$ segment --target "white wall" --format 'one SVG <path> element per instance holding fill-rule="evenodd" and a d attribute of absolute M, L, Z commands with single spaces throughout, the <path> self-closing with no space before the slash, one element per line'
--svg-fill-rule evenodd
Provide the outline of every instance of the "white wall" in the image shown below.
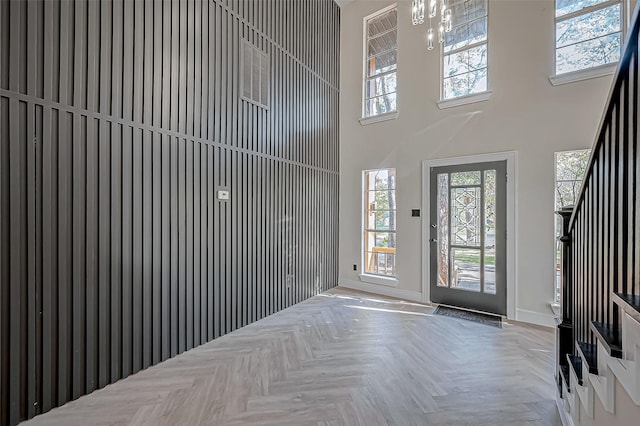
<path fill-rule="evenodd" d="M 411 209 L 421 207 L 421 160 L 516 150 L 518 157 L 516 182 L 518 192 L 516 208 L 517 236 L 516 279 L 518 319 L 549 324 L 550 314 L 549 303 L 553 298 L 554 151 L 588 148 L 592 145 L 612 79 L 608 76 L 554 87 L 548 79 L 553 70 L 554 41 L 553 34 L 554 0 L 489 0 L 489 85 L 494 94 L 488 101 L 442 110 L 435 104 L 439 97 L 439 50 L 428 52 L 425 47 L 426 25 L 414 27 L 410 21 L 410 0 L 398 2 L 398 86 L 398 119 L 364 126 L 357 121 L 361 117 L 363 58 L 363 18 L 394 2 L 356 0 L 343 5 L 341 12 L 341 103 L 340 284 L 380 291 L 374 286 L 363 285 L 358 278 L 361 260 L 361 172 L 365 169 L 395 167 L 397 171 L 397 268 L 398 290 L 391 294 L 419 298 L 421 289 L 421 219 L 411 217 Z M 358 272 L 353 271 L 352 264 L 358 264 Z"/>

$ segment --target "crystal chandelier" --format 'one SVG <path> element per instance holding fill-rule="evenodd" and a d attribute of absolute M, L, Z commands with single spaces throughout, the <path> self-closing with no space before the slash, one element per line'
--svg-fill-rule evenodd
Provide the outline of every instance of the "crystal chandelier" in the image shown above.
<path fill-rule="evenodd" d="M 428 50 L 434 50 L 434 36 L 433 19 L 437 17 L 438 11 L 438 2 L 440 6 L 439 8 L 440 16 L 438 27 L 438 37 L 439 43 L 443 43 L 445 38 L 445 33 L 451 31 L 452 26 L 451 17 L 451 10 L 448 6 L 448 0 L 412 0 L 412 21 L 413 25 L 419 25 L 424 23 L 425 17 L 425 1 L 428 1 L 428 8 L 429 28 L 427 31 L 427 46 Z"/>

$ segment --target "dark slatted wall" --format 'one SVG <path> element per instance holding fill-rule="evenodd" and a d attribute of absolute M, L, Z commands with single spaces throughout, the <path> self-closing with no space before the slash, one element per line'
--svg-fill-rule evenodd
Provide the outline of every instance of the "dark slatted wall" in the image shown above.
<path fill-rule="evenodd" d="M 250 323 L 336 285 L 338 176 L 339 8 L 332 0 L 280 0 L 64 1 L 0 1 L 0 424 L 14 424 Z M 245 39 L 270 56 L 269 110 L 240 99 L 240 47 Z M 219 189 L 230 190 L 229 201 L 217 200 Z"/>

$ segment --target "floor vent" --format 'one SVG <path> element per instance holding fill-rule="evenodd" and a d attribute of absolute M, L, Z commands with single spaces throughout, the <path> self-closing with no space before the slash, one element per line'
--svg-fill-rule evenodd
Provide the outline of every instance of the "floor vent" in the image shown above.
<path fill-rule="evenodd" d="M 502 328 L 502 321 L 501 317 L 488 314 L 481 313 L 459 309 L 442 306 L 438 306 L 434 312 L 434 314 L 452 317 L 472 321 L 491 326 L 499 328 Z"/>

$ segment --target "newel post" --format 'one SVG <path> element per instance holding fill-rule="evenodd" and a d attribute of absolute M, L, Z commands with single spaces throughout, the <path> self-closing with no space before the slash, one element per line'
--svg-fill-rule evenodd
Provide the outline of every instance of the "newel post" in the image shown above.
<path fill-rule="evenodd" d="M 561 387 L 560 367 L 568 365 L 567 354 L 574 354 L 574 346 L 572 316 L 572 307 L 571 303 L 572 297 L 571 255 L 569 224 L 575 206 L 566 206 L 555 212 L 562 218 L 562 231 L 559 240 L 561 244 L 560 275 L 561 273 L 561 316 L 557 318 L 556 346 L 557 350 L 556 365 L 556 377 L 558 385 Z"/>

